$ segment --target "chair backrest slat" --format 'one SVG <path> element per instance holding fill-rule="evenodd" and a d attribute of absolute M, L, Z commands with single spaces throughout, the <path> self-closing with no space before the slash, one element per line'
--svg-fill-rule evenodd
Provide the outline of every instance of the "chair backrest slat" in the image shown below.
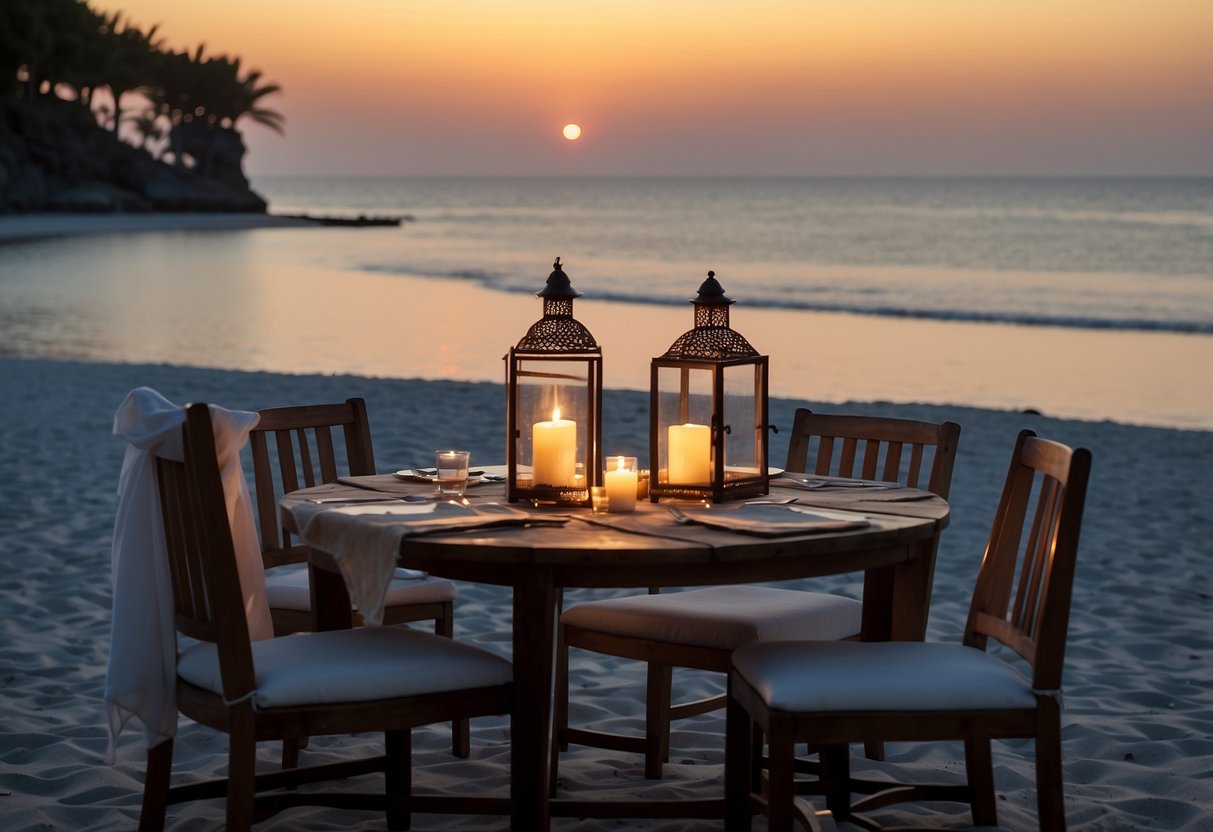
<path fill-rule="evenodd" d="M 817 414 L 803 408 L 795 412 L 786 468 L 792 471 L 847 477 L 877 478 L 931 491 L 945 498 L 949 493 L 960 431 L 960 426 L 953 422 L 937 423 L 882 417 Z M 923 476 L 929 450 L 931 459 L 925 482 Z M 907 463 L 905 450 L 908 446 L 910 451 Z M 842 451 L 835 456 L 835 451 L 840 445 Z"/>
<path fill-rule="evenodd" d="M 881 470 L 880 479 L 887 481 L 891 480 L 895 481 L 899 479 L 901 466 L 901 462 L 904 443 L 896 442 L 888 444 L 884 464 Z M 917 481 L 916 475 L 913 480 Z"/>
<path fill-rule="evenodd" d="M 357 476 L 375 474 L 375 466 L 368 418 L 365 403 L 361 398 L 352 398 L 343 403 L 299 405 L 260 410 L 261 419 L 249 438 L 254 457 L 255 495 L 264 562 L 267 567 L 306 560 L 306 552 L 280 524 L 276 506 L 283 493 L 334 481 L 344 472 Z M 340 446 L 335 438 L 337 431 L 342 434 Z M 339 458 L 338 447 L 344 451 L 344 461 Z"/>
<path fill-rule="evenodd" d="M 984 649 L 991 637 L 1011 648 L 1033 667 L 1033 685 L 1040 690 L 1060 689 L 1075 562 L 1091 459 L 1090 451 L 1039 438 L 1026 429 L 1019 435 L 976 583 L 964 643 Z M 1025 538 L 1024 527 L 1030 511 L 1033 516 Z"/>
<path fill-rule="evenodd" d="M 184 464 L 156 458 L 156 472 L 167 555 L 169 559 L 169 571 L 174 600 L 175 617 L 178 629 L 192 637 L 212 641 L 217 639 L 202 583 L 201 568 L 197 562 L 197 547 L 190 542 L 192 521 L 185 496 Z"/>
<path fill-rule="evenodd" d="M 924 443 L 918 442 L 911 444 L 911 456 L 906 476 L 907 482 L 912 482 L 917 483 L 921 482 L 921 473 L 925 447 Z M 948 489 L 945 486 L 945 493 Z"/>
<path fill-rule="evenodd" d="M 183 462 L 156 458 L 156 472 L 178 631 L 188 636 L 217 644 L 225 697 L 233 701 L 253 690 L 254 682 L 251 647 L 222 480 L 220 476 L 209 409 L 204 403 L 186 406 Z"/>

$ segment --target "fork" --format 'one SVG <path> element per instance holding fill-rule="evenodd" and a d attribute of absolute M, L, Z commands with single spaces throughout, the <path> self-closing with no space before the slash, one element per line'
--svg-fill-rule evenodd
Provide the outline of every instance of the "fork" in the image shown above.
<path fill-rule="evenodd" d="M 666 513 L 678 524 L 689 524 L 694 522 L 690 517 L 676 507 L 668 504 L 665 508 Z"/>

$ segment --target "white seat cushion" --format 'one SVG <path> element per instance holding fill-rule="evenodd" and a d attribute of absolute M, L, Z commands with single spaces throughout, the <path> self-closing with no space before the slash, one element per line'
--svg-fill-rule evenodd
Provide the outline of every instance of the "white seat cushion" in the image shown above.
<path fill-rule="evenodd" d="M 1005 662 L 978 649 L 957 644 L 908 642 L 784 642 L 752 645 L 733 653 L 734 670 L 759 693 L 770 709 L 787 712 L 916 710 L 930 711 L 1034 709 L 1037 702 L 1027 679 Z"/>
<path fill-rule="evenodd" d="M 270 608 L 303 611 L 311 610 L 308 571 L 307 564 L 289 564 L 265 570 L 266 597 Z M 395 577 L 390 582 L 385 601 L 386 607 L 414 604 L 455 601 L 456 591 L 454 584 L 449 580 L 427 576 L 423 577 L 408 577 L 417 573 L 410 570 L 397 569 Z"/>
<path fill-rule="evenodd" d="M 715 587 L 655 595 L 640 595 L 586 602 L 572 606 L 561 617 L 562 623 L 594 631 L 679 645 L 731 650 L 764 641 L 811 639 L 831 640 L 852 637 L 860 633 L 862 604 L 858 601 L 841 596 L 757 586 L 737 585 Z"/>
<path fill-rule="evenodd" d="M 503 684 L 512 680 L 512 666 L 507 660 L 469 644 L 407 628 L 379 627 L 296 634 L 251 643 L 256 679 L 255 707 L 266 708 L 364 701 L 436 693 Z M 184 681 L 222 695 L 217 645 L 205 641 L 185 649 L 178 658 L 177 673 Z"/>

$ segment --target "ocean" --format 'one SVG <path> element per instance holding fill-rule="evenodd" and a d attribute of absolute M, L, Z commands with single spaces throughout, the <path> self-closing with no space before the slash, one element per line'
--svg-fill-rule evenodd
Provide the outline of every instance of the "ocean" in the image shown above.
<path fill-rule="evenodd" d="M 363 179 L 266 178 L 255 183 L 276 212 L 297 213 L 406 215 L 412 218 L 399 248 L 367 253 L 353 262 L 365 271 L 474 281 L 496 291 L 533 292 L 554 255 L 562 255 L 579 288 L 599 299 L 651 304 L 682 303 L 711 268 L 736 299 L 750 306 L 969 321 L 1213 333 L 1213 180 L 1145 179 L 487 179 L 483 178 Z"/>
<path fill-rule="evenodd" d="M 125 361 L 152 361 L 241 369 L 501 381 L 501 356 L 541 312 L 535 297 L 557 256 L 582 296 L 575 311 L 604 344 L 608 386 L 641 389 L 647 385 L 647 362 L 691 324 L 688 300 L 711 269 L 734 300 L 733 325 L 772 358 L 772 393 L 818 401 L 887 400 L 1035 409 L 1054 415 L 1213 430 L 1213 221 L 1213 179 L 555 178 L 426 178 L 266 177 L 252 182 L 277 214 L 405 216 L 400 228 L 340 228 L 126 234 L 47 240 L 0 246 L 0 353 Z"/>

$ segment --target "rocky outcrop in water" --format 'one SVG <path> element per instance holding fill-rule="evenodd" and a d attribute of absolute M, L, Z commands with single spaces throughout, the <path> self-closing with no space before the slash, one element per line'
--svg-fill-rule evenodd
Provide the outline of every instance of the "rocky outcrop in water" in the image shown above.
<path fill-rule="evenodd" d="M 251 190 L 241 167 L 245 147 L 238 132 L 230 129 L 220 131 L 220 140 L 207 148 L 210 175 L 204 177 L 191 168 L 163 163 L 146 152 L 118 140 L 112 133 L 99 127 L 90 113 L 76 103 L 45 97 L 31 102 L 12 99 L 0 105 L 0 213 L 48 211 L 125 212 L 171 211 L 178 212 L 266 212 L 266 201 Z"/>

